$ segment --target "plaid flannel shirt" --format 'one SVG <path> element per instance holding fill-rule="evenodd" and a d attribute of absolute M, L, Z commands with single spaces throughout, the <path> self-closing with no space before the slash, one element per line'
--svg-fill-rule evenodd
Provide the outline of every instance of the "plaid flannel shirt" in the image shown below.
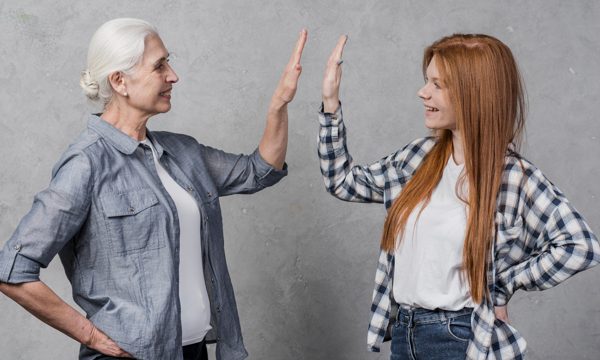
<path fill-rule="evenodd" d="M 596 265 L 600 260 L 600 248 L 598 240 L 584 220 L 563 195 L 534 165 L 511 151 L 506 157 L 501 187 L 498 197 L 495 222 L 497 230 L 487 277 L 491 296 L 475 307 L 472 317 L 473 338 L 468 345 L 466 359 L 523 359 L 527 343 L 514 327 L 495 318 L 494 305 L 505 305 L 516 290 L 543 290 L 554 286 L 581 271 Z M 365 166 L 355 166 L 346 146 L 346 133 L 340 106 L 334 114 L 319 112 L 320 128 L 318 150 L 321 168 L 327 191 L 342 200 L 356 202 L 372 202 L 383 203 L 387 210 L 436 142 L 432 137 L 417 139 L 398 151 L 372 164 Z M 372 314 L 367 337 L 368 350 L 377 352 L 384 340 L 393 310 L 397 306 L 392 295 L 392 286 L 394 266 L 394 254 L 381 251 L 377 268 L 371 310 Z"/>

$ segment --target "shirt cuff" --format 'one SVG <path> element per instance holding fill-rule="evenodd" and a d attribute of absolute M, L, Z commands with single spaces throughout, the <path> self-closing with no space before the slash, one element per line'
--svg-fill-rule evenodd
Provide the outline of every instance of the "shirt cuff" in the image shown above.
<path fill-rule="evenodd" d="M 41 264 L 18 253 L 21 249 L 20 244 L 7 244 L 4 249 L 0 253 L 0 262 L 1 266 L 0 275 L 0 282 L 15 284 L 36 281 L 40 281 L 39 276 Z"/>
<path fill-rule="evenodd" d="M 265 187 L 271 186 L 275 184 L 288 174 L 288 168 L 287 163 L 284 163 L 282 170 L 277 169 L 264 160 L 257 148 L 252 155 L 256 173 L 256 177 L 261 185 Z"/>
<path fill-rule="evenodd" d="M 342 119 L 342 105 L 340 100 L 339 105 L 334 113 L 324 113 L 324 105 L 322 102 L 319 112 L 319 121 L 322 126 L 338 126 Z"/>

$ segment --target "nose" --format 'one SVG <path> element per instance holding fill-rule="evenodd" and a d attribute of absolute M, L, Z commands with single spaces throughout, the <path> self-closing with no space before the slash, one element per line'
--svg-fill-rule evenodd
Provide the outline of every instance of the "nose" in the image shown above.
<path fill-rule="evenodd" d="M 169 69 L 169 71 L 167 77 L 167 82 L 174 83 L 178 82 L 179 78 L 170 64 L 167 64 Z"/>
<path fill-rule="evenodd" d="M 431 97 L 430 93 L 427 90 L 427 85 L 426 83 L 423 87 L 418 90 L 417 95 L 420 98 L 424 100 L 430 99 Z"/>

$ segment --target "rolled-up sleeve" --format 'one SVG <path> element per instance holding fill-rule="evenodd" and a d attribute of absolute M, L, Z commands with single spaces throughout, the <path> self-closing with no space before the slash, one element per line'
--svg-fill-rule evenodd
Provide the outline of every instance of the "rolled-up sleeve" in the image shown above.
<path fill-rule="evenodd" d="M 88 158 L 81 152 L 67 152 L 54 168 L 51 182 L 49 186 L 35 196 L 31 209 L 22 219 L 13 234 L 0 251 L 0 282 L 19 283 L 35 281 L 39 280 L 40 268 L 45 268 L 66 243 L 72 239 L 79 230 L 86 219 L 90 204 L 90 195 L 92 184 L 92 169 Z"/>
<path fill-rule="evenodd" d="M 204 157 L 209 170 L 221 196 L 235 194 L 246 194 L 253 193 L 275 184 L 288 174 L 287 163 L 284 165 L 282 170 L 278 170 L 264 160 L 257 149 L 249 155 L 237 154 L 233 154 L 209 147 L 203 146 Z"/>

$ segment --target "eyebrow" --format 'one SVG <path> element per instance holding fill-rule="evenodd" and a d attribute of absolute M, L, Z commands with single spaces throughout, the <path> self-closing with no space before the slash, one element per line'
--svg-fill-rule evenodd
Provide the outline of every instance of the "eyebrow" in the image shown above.
<path fill-rule="evenodd" d="M 166 54 L 168 55 L 162 57 L 153 63 L 153 66 L 157 66 L 160 63 L 166 60 L 170 57 L 170 53 Z"/>

